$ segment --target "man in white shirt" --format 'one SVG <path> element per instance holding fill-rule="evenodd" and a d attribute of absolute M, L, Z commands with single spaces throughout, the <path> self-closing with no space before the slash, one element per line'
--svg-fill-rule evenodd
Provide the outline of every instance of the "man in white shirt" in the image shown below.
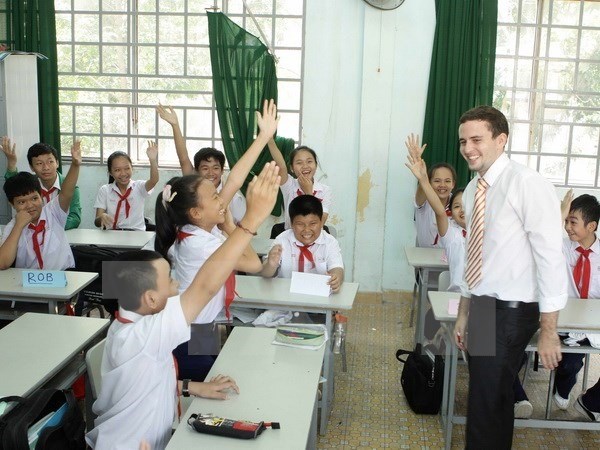
<path fill-rule="evenodd" d="M 567 280 L 564 268 L 560 207 L 553 186 L 536 172 L 509 160 L 504 151 L 509 132 L 507 120 L 499 110 L 488 106 L 481 106 L 465 112 L 460 120 L 459 132 L 460 150 L 470 169 L 478 173 L 462 194 L 467 226 L 467 259 L 458 316 L 454 332 L 457 346 L 469 352 L 469 391 L 466 442 L 466 449 L 510 449 L 512 444 L 514 404 L 513 383 L 519 369 L 524 349 L 537 329 L 541 328 L 537 349 L 544 367 L 554 369 L 561 358 L 560 343 L 556 330 L 557 317 L 567 300 Z"/>

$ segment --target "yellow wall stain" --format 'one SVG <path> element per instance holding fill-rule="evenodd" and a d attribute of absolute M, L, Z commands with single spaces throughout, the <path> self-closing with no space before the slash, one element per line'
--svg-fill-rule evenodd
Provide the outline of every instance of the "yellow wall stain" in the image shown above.
<path fill-rule="evenodd" d="M 364 212 L 368 205 L 369 205 L 370 191 L 373 186 L 371 182 L 371 174 L 370 169 L 366 169 L 359 177 L 358 181 L 357 202 L 357 210 L 359 218 L 358 217 L 359 222 L 364 222 L 365 218 Z"/>
<path fill-rule="evenodd" d="M 342 220 L 338 215 L 334 214 L 333 215 L 328 217 L 327 222 L 327 223 L 331 223 L 331 224 L 336 226 L 340 224 L 342 221 Z"/>

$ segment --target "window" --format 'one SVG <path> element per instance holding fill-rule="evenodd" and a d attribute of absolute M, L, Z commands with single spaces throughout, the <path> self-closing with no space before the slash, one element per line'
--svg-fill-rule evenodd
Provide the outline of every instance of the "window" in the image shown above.
<path fill-rule="evenodd" d="M 159 102 L 175 107 L 191 155 L 206 145 L 222 150 L 218 121 L 213 99 L 207 21 L 205 8 L 212 3 L 190 0 L 55 0 L 59 81 L 60 123 L 63 155 L 67 156 L 73 137 L 84 138 L 84 160 L 101 163 L 115 150 L 127 151 L 134 162 L 145 164 L 146 140 L 159 138 L 160 166 L 178 166 L 171 128 L 156 115 L 154 107 Z M 300 136 L 301 121 L 300 117 L 304 2 L 280 0 L 248 0 L 247 4 L 278 58 L 279 106 L 282 116 L 279 131 L 280 135 L 296 139 Z M 231 19 L 251 33 L 260 36 L 259 31 L 240 0 L 221 0 L 216 3 Z"/>
<path fill-rule="evenodd" d="M 538 171 L 558 186 L 599 188 L 600 184 L 598 149 L 600 140 L 600 2 L 595 0 L 500 0 L 498 7 L 498 23 L 494 105 L 505 113 L 511 127 L 508 148 L 509 157 Z"/>

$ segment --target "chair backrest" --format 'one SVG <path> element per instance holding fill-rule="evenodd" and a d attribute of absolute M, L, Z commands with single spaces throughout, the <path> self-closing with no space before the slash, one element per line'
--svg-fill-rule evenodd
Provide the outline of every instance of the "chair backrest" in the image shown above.
<path fill-rule="evenodd" d="M 444 271 L 440 273 L 438 280 L 438 291 L 447 291 L 450 285 L 450 272 L 448 271 Z"/>
<path fill-rule="evenodd" d="M 101 365 L 106 339 L 104 339 L 88 350 L 86 354 L 86 365 L 92 393 L 93 399 L 96 399 L 100 391 L 102 379 L 101 378 Z"/>
<path fill-rule="evenodd" d="M 336 228 L 332 225 L 329 224 L 327 225 L 329 234 L 335 238 L 337 238 L 337 232 Z"/>

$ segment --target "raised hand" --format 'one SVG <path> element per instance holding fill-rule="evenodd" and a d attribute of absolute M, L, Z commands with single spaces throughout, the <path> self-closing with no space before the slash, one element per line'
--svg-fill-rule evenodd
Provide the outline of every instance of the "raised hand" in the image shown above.
<path fill-rule="evenodd" d="M 262 115 L 260 112 L 256 111 L 257 122 L 259 129 L 259 134 L 260 134 L 270 139 L 273 137 L 277 129 L 279 121 L 279 117 L 277 115 L 277 108 L 273 99 L 269 100 L 265 100 L 263 104 L 263 108 Z"/>
<path fill-rule="evenodd" d="M 404 164 L 411 170 L 411 171 L 416 178 L 420 181 L 428 178 L 427 171 L 426 163 L 423 159 L 414 157 L 410 153 L 407 157 L 408 162 Z"/>
<path fill-rule="evenodd" d="M 571 204 L 574 196 L 573 189 L 569 189 L 566 193 L 562 201 L 561 202 L 561 215 L 563 222 L 567 217 L 570 211 Z"/>
<path fill-rule="evenodd" d="M 156 110 L 159 115 L 161 119 L 165 120 L 168 123 L 173 126 L 178 124 L 178 117 L 174 109 L 170 106 L 164 106 L 160 104 L 156 106 Z"/>
<path fill-rule="evenodd" d="M 150 161 L 157 161 L 158 157 L 158 147 L 155 141 L 149 140 L 146 142 L 148 143 L 148 147 L 146 151 L 147 156 Z"/>
<path fill-rule="evenodd" d="M 300 174 L 297 179 L 301 189 L 304 193 L 309 195 L 313 195 L 313 185 L 314 187 L 313 181 L 309 178 L 301 174 Z"/>
<path fill-rule="evenodd" d="M 82 162 L 81 145 L 81 141 L 79 140 L 75 140 L 72 145 L 71 150 L 71 158 L 72 164 L 77 165 L 75 166 L 80 166 Z"/>
<path fill-rule="evenodd" d="M 7 168 L 10 170 L 15 170 L 17 165 L 16 144 L 11 144 L 11 139 L 7 136 L 3 136 L 2 141 L 1 148 L 7 159 Z"/>
<path fill-rule="evenodd" d="M 251 226 L 257 228 L 266 218 L 271 212 L 276 200 L 279 189 L 280 177 L 278 174 L 278 168 L 275 162 L 271 161 L 264 166 L 259 176 L 255 176 L 249 185 L 246 196 L 247 204 L 247 211 L 242 221 L 247 221 L 252 223 L 245 223 L 246 227 Z"/>
<path fill-rule="evenodd" d="M 419 136 L 412 133 L 406 138 L 405 144 L 409 152 L 409 154 L 413 159 L 417 160 L 421 159 L 421 156 L 428 144 L 420 145 L 420 140 Z"/>

